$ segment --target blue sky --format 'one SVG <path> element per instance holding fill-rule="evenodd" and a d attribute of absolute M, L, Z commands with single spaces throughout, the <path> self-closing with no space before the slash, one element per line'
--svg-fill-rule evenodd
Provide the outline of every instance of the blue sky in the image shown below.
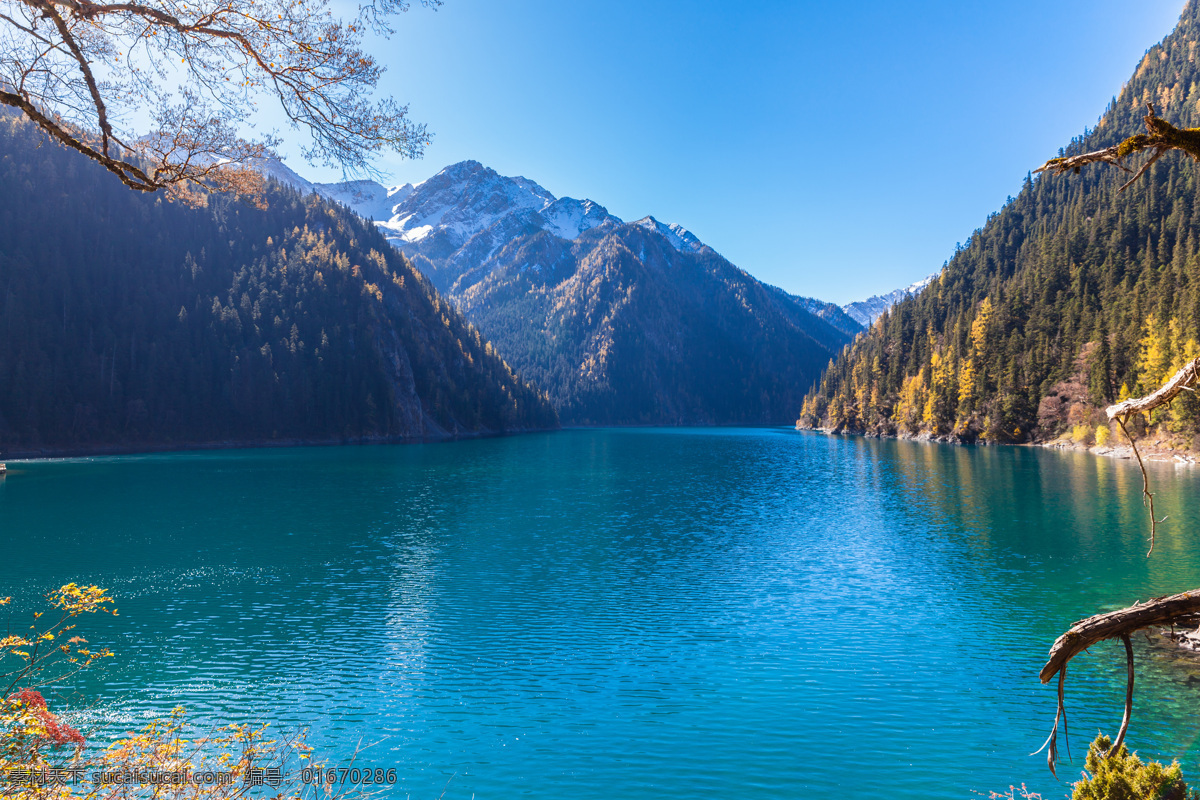
<path fill-rule="evenodd" d="M 648 214 L 685 226 L 741 268 L 788 291 L 843 303 L 910 283 L 936 270 L 1020 186 L 1025 174 L 1094 122 L 1146 51 L 1172 29 L 1183 0 L 948 2 L 712 2 L 532 0 L 447 0 L 438 12 L 414 6 L 397 20 L 397 35 L 371 47 L 388 67 L 381 89 L 409 105 L 412 118 L 427 123 L 435 137 L 423 161 L 380 160 L 394 183 L 423 180 L 447 165 L 470 157 L 507 175 L 525 175 L 558 195 L 593 199 L 628 221 Z M 290 166 L 314 180 L 336 180 L 338 173 L 305 165 L 293 147 L 282 149 Z"/>

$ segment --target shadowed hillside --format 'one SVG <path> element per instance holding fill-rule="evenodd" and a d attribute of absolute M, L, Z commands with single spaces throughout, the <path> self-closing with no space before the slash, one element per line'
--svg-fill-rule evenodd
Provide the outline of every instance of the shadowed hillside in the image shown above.
<path fill-rule="evenodd" d="M 0 117 L 0 344 L 0 446 L 3 452 L 120 449 L 240 442 L 397 440 L 488 433 L 557 426 L 556 415 L 543 396 L 517 379 L 487 343 L 372 226 L 338 206 L 273 185 L 264 210 L 230 197 L 213 196 L 206 208 L 194 209 L 130 191 L 83 157 L 49 144 L 33 127 L 7 114 Z"/>

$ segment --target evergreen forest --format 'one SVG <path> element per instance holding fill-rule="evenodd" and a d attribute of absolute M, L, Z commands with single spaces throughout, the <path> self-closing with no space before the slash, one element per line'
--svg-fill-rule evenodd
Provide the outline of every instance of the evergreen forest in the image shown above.
<path fill-rule="evenodd" d="M 1130 174 L 1104 164 L 1062 177 L 1027 177 L 1022 190 L 962 244 L 927 289 L 900 302 L 842 352 L 802 404 L 798 426 L 872 433 L 939 437 L 961 441 L 1022 442 L 1069 436 L 1080 443 L 1105 443 L 1114 435 L 1100 409 L 1111 402 L 1151 391 L 1200 352 L 1200 209 L 1197 163 L 1171 152 L 1123 191 Z M 1059 153 L 1085 152 L 1107 147 L 1143 130 L 1147 104 L 1178 127 L 1200 127 L 1200 4 L 1189 3 L 1175 31 L 1149 51 L 1095 126 Z M 1168 446 L 1195 448 L 1200 430 L 1200 400 L 1186 392 L 1172 406 L 1136 423 L 1140 434 L 1148 427 Z"/>
<path fill-rule="evenodd" d="M 557 427 L 557 416 L 545 396 L 518 378 L 493 349 L 370 224 L 343 208 L 271 183 L 262 202 L 212 194 L 201 209 L 128 190 L 92 161 L 50 143 L 34 126 L 11 114 L 0 116 L 0 340 L 0 453 L 6 455 L 225 444 L 410 440 Z"/>

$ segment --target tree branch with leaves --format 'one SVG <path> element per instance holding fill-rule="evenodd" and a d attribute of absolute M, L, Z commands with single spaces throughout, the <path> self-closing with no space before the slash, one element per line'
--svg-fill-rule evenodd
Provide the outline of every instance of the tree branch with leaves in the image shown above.
<path fill-rule="evenodd" d="M 271 156 L 279 141 L 273 134 L 250 138 L 248 120 L 263 100 L 277 104 L 290 124 L 308 135 L 304 158 L 355 173 L 371 173 L 371 159 L 383 150 L 417 158 L 431 139 L 424 125 L 410 121 L 407 108 L 391 99 L 370 99 L 385 69 L 362 48 L 365 35 L 389 36 L 391 16 L 409 9 L 408 0 L 373 0 L 348 21 L 333 16 L 330 0 L 139 0 L 132 2 L 94 2 L 90 0 L 0 0 L 0 102 L 25 114 L 58 141 L 100 163 L 131 189 L 149 192 L 169 188 L 185 196 L 196 189 L 248 191 L 262 184 L 254 162 Z M 420 0 L 423 6 L 437 8 L 442 0 Z"/>
<path fill-rule="evenodd" d="M 0 640 L 0 675 L 6 687 L 0 693 L 0 797 L 16 800 L 165 800 L 237 800 L 265 794 L 277 800 L 371 797 L 371 784 L 337 783 L 327 777 L 334 771 L 314 761 L 303 732 L 272 733 L 267 724 L 217 724 L 205 728 L 190 722 L 182 706 L 106 743 L 94 741 L 53 710 L 47 696 L 69 676 L 113 655 L 106 649 L 92 649 L 76 629 L 84 616 L 97 613 L 117 613 L 106 590 L 71 583 L 45 596 L 50 609 L 33 613 L 28 625 L 14 626 L 11 598 L 0 598 L 0 606 L 10 609 L 8 630 Z M 348 760 L 352 765 L 361 750 L 359 746 Z"/>

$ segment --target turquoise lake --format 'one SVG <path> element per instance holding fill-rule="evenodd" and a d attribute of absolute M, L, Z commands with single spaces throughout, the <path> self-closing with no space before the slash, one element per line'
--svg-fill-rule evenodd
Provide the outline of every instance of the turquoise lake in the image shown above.
<path fill-rule="evenodd" d="M 1200 472 L 1167 464 L 1150 467 L 1160 513 L 1169 515 L 1149 560 L 1138 470 L 1130 462 L 1030 448 L 970 447 L 839 437 L 777 429 L 590 429 L 433 445 L 227 451 L 13 463 L 0 485 L 0 519 L 6 548 L 0 591 L 25 604 L 68 580 L 110 587 L 121 615 L 85 620 L 88 639 L 118 652 L 110 664 L 76 682 L 54 705 L 80 708 L 93 737 L 129 729 L 182 703 L 200 720 L 270 721 L 283 729 L 310 728 L 310 741 L 334 761 L 369 743 L 358 765 L 397 769 L 390 797 L 420 800 L 487 798 L 969 798 L 1023 782 L 1051 799 L 1068 792 L 1034 755 L 1054 721 L 1054 691 L 1036 678 L 1052 640 L 1079 617 L 1200 585 Z M 1200 667 L 1138 638 L 1139 679 L 1129 743 L 1144 756 L 1181 759 L 1186 777 L 1200 778 Z M 1074 662 L 1067 686 L 1074 760 L 1058 769 L 1066 780 L 1077 779 L 1086 745 L 1099 728 L 1115 734 L 1123 704 L 1124 650 L 1108 641 Z"/>

